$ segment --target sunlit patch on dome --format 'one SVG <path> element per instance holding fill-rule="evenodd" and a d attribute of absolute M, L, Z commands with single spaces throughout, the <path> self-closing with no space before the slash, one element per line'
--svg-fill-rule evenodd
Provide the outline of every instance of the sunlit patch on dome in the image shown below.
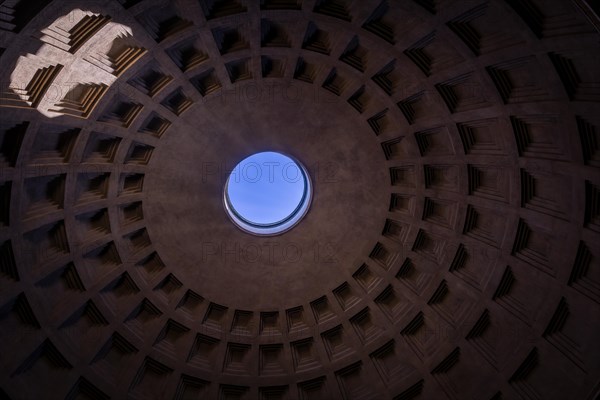
<path fill-rule="evenodd" d="M 8 93 L 4 93 L 0 107 L 35 108 L 44 116 L 52 118 L 67 115 L 87 119 L 103 96 L 122 74 L 145 54 L 146 50 L 138 45 L 134 39 L 132 29 L 128 26 L 110 21 L 112 17 L 78 9 L 74 9 L 67 14 L 57 19 L 47 27 L 41 30 L 40 40 L 44 43 L 36 53 L 19 57 L 10 78 Z"/>

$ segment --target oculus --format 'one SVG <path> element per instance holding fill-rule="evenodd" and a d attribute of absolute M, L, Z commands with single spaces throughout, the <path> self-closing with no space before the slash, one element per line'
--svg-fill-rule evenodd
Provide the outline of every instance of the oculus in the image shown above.
<path fill-rule="evenodd" d="M 257 235 L 269 236 L 283 233 L 291 229 L 307 214 L 312 198 L 312 187 L 309 174 L 302 164 L 289 156 L 276 152 L 267 151 L 254 154 L 244 159 L 236 165 L 229 175 L 224 187 L 223 199 L 225 208 L 230 219 L 241 229 L 246 232 Z"/>

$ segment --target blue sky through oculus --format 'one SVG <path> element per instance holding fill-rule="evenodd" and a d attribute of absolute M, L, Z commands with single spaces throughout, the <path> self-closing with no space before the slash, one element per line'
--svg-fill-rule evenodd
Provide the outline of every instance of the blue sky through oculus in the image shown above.
<path fill-rule="evenodd" d="M 298 165 L 290 158 L 277 152 L 262 152 L 253 155 L 241 161 L 230 174 L 227 191 L 231 205 L 239 215 L 252 223 L 259 224 L 272 224 L 280 221 L 290 216 L 301 202 L 305 189 L 305 184 L 302 173 Z"/>

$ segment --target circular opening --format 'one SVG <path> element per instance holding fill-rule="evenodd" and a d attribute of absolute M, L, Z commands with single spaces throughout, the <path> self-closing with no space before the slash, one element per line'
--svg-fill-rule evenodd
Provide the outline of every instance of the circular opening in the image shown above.
<path fill-rule="evenodd" d="M 282 233 L 290 229 L 298 223 L 306 213 L 310 205 L 312 193 L 309 175 L 302 164 L 288 156 L 277 152 L 261 152 L 252 155 L 241 161 L 231 172 L 225 185 L 224 194 L 224 203 L 228 214 L 234 223 L 243 230 L 258 235 L 273 235 Z"/>

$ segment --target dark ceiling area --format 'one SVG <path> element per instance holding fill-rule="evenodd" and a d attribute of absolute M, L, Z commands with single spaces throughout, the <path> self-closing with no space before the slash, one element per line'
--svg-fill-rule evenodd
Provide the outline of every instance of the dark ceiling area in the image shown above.
<path fill-rule="evenodd" d="M 3 0 L 0 7 L 0 400 L 160 400 L 164 399 L 327 400 L 597 400 L 600 395 L 600 27 L 597 2 L 571 0 Z M 224 186 L 235 164 L 258 152 L 279 152 L 301 162 L 311 180 L 312 198 L 308 212 L 296 226 L 277 236 L 247 234 L 230 220 L 224 205 Z"/>

